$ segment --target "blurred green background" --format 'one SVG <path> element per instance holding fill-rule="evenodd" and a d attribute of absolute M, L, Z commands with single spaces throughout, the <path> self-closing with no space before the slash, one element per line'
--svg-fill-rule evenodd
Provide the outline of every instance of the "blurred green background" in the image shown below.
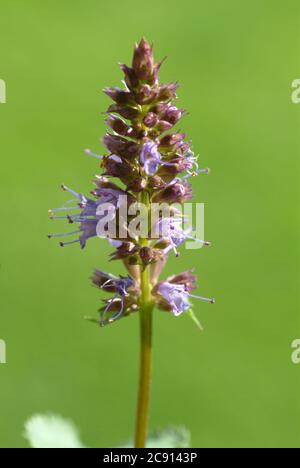
<path fill-rule="evenodd" d="M 155 313 L 154 370 L 151 429 L 182 424 L 191 430 L 193 447 L 300 447 L 300 367 L 291 363 L 291 341 L 300 337 L 299 306 L 299 140 L 300 106 L 291 103 L 291 81 L 300 77 L 299 1 L 212 0 L 104 2 L 94 0 L 50 2 L 12 0 L 0 4 L 0 77 L 7 83 L 7 104 L 0 106 L 0 137 L 1 159 L 0 186 L 2 203 L 0 275 L 0 337 L 7 342 L 7 365 L 0 365 L 0 447 L 26 447 L 22 434 L 24 421 L 35 412 L 55 412 L 72 419 L 80 427 L 82 438 L 87 445 L 109 447 L 127 441 L 133 434 L 138 364 L 138 319 L 133 317 L 101 330 L 83 320 L 83 316 L 96 314 L 100 299 L 98 291 L 90 286 L 89 277 L 94 266 L 117 273 L 124 271 L 119 263 L 108 263 L 109 245 L 95 238 L 83 252 L 76 246 L 60 249 L 54 240 L 48 242 L 46 233 L 64 230 L 64 222 L 49 222 L 46 209 L 60 205 L 69 198 L 58 187 L 63 182 L 81 191 L 89 191 L 97 162 L 83 155 L 83 148 L 90 147 L 101 153 L 99 141 L 105 130 L 102 113 L 110 102 L 101 91 L 106 85 L 119 85 L 122 76 L 116 63 L 130 61 L 134 42 L 145 36 L 154 43 L 156 58 L 169 57 L 160 74 L 163 81 L 180 80 L 179 103 L 191 113 L 179 125 L 190 137 L 203 165 L 211 167 L 212 174 L 194 179 L 195 200 L 205 202 L 206 238 L 213 241 L 213 248 L 196 251 L 183 250 L 180 259 L 171 258 L 165 275 L 195 267 L 200 279 L 199 293 L 218 298 L 215 307 L 199 302 L 194 307 L 206 330 L 201 334 L 187 317 L 174 318 L 159 312 Z"/>

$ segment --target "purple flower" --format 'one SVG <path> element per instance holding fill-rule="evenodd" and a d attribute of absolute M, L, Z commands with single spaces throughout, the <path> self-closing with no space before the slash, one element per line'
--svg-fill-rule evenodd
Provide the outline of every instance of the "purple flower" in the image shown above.
<path fill-rule="evenodd" d="M 92 278 L 92 281 L 94 285 L 109 292 L 113 292 L 122 297 L 125 297 L 128 293 L 128 289 L 134 285 L 134 280 L 128 276 L 126 277 L 116 277 L 111 274 L 106 273 L 100 270 L 96 269 Z"/>
<path fill-rule="evenodd" d="M 134 297 L 135 290 L 134 289 L 135 284 L 134 280 L 130 277 L 116 277 L 110 274 L 106 273 L 96 269 L 91 279 L 93 284 L 97 287 L 106 291 L 107 292 L 115 294 L 113 298 L 108 300 L 105 307 L 101 310 L 101 318 L 100 325 L 103 326 L 108 323 L 111 323 L 117 320 L 122 316 L 126 309 L 125 306 L 125 299 L 130 297 L 130 296 Z M 116 312 L 108 318 L 105 317 L 109 311 Z"/>
<path fill-rule="evenodd" d="M 185 158 L 188 163 L 189 163 L 189 167 L 186 169 L 187 175 L 181 178 L 181 180 L 194 176 L 198 175 L 200 173 L 208 173 L 211 171 L 207 168 L 203 169 L 199 169 L 198 160 L 198 156 L 194 156 L 196 155 L 190 150 L 187 154 Z"/>
<path fill-rule="evenodd" d="M 163 218 L 159 220 L 155 229 L 155 235 L 159 235 L 160 237 L 159 243 L 164 240 L 168 242 L 169 245 L 164 249 L 164 255 L 168 254 L 172 249 L 178 258 L 179 254 L 177 248 L 187 239 L 193 240 L 207 246 L 211 245 L 210 242 L 204 241 L 196 238 L 190 235 L 192 229 L 190 228 L 186 230 L 183 229 L 183 219 L 178 217 L 171 217 L 167 218 Z"/>
<path fill-rule="evenodd" d="M 108 203 L 112 204 L 115 208 L 120 208 L 123 203 L 124 203 L 125 199 L 128 201 L 128 205 L 133 201 L 133 197 L 128 195 L 124 191 L 120 189 L 106 188 L 99 188 L 101 189 L 97 189 L 92 193 L 98 196 L 100 200 L 100 205 Z"/>
<path fill-rule="evenodd" d="M 109 243 L 115 248 L 119 248 L 123 245 L 123 241 L 111 239 L 108 239 Z"/>
<path fill-rule="evenodd" d="M 159 283 L 156 287 L 154 293 L 158 293 L 163 299 L 171 310 L 174 315 L 178 316 L 184 312 L 191 309 L 191 304 L 189 300 L 191 298 L 202 300 L 207 302 L 214 303 L 214 299 L 207 298 L 191 294 L 191 292 L 195 287 L 196 277 L 189 272 L 184 272 L 182 274 L 168 278 L 167 280 Z"/>
<path fill-rule="evenodd" d="M 161 166 L 165 166 L 168 168 L 170 168 L 178 166 L 178 160 L 171 162 L 162 160 L 161 154 L 159 153 L 157 144 L 149 141 L 145 143 L 140 154 L 140 162 L 143 167 L 146 174 L 152 177 L 156 173 Z M 183 165 L 183 170 L 190 165 L 190 161 L 187 160 Z M 168 175 L 168 169 L 166 169 L 166 175 Z"/>
<path fill-rule="evenodd" d="M 94 200 L 88 198 L 81 194 L 76 192 L 68 187 L 62 186 L 63 190 L 67 191 L 73 195 L 79 202 L 78 206 L 70 206 L 67 204 L 63 207 L 50 210 L 49 212 L 51 219 L 67 219 L 70 224 L 79 223 L 79 230 L 70 232 L 65 234 L 49 234 L 48 238 L 57 237 L 62 237 L 71 235 L 80 234 L 79 238 L 68 242 L 60 242 L 60 245 L 63 246 L 79 242 L 82 248 L 84 248 L 88 239 L 97 236 L 97 225 L 102 216 L 97 214 L 100 206 L 107 203 L 111 204 L 117 209 L 121 207 L 124 195 L 128 203 L 133 201 L 133 197 L 127 197 L 127 193 L 113 185 L 109 186 L 105 179 L 99 178 L 97 182 L 98 188 L 92 193 L 99 198 Z M 73 215 L 68 214 L 63 216 L 54 216 L 53 213 L 57 211 L 68 211 L 77 210 L 81 208 L 80 213 Z"/>
<path fill-rule="evenodd" d="M 176 183 L 182 183 L 188 178 L 197 176 L 200 173 L 208 173 L 210 172 L 208 168 L 203 169 L 199 169 L 199 166 L 197 162 L 198 157 L 194 155 L 192 151 L 189 150 L 186 154 L 182 154 L 176 153 L 172 158 L 165 161 L 161 161 L 161 165 L 158 170 L 157 175 L 168 180 L 176 176 L 177 174 L 185 172 L 186 174 L 179 178 L 174 179 L 171 183 L 166 186 L 167 187 Z"/>
<path fill-rule="evenodd" d="M 145 143 L 140 154 L 140 163 L 144 166 L 144 170 L 147 175 L 152 175 L 156 173 L 160 165 L 162 164 L 160 152 L 159 154 L 158 149 L 158 145 L 153 142 L 149 142 Z"/>
<path fill-rule="evenodd" d="M 185 311 L 190 309 L 191 307 L 189 300 L 189 294 L 185 289 L 185 285 L 180 285 L 172 284 L 168 282 L 163 282 L 158 286 L 158 291 L 169 304 L 171 306 L 173 314 L 177 316 Z"/>

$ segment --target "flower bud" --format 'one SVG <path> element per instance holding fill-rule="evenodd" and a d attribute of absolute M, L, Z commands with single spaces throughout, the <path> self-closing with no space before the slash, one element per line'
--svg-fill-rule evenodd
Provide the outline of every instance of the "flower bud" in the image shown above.
<path fill-rule="evenodd" d="M 158 101 L 169 101 L 176 98 L 176 91 L 178 87 L 178 83 L 168 83 L 170 84 L 163 85 L 159 88 L 158 97 L 157 96 Z"/>
<path fill-rule="evenodd" d="M 157 175 L 156 175 L 149 178 L 148 183 L 149 188 L 154 189 L 156 189 L 165 186 L 165 183 L 162 178 Z"/>
<path fill-rule="evenodd" d="M 125 136 L 129 133 L 130 133 L 130 128 L 123 120 L 116 117 L 112 115 L 111 114 L 107 120 L 105 121 L 108 126 L 113 130 L 120 135 Z"/>
<path fill-rule="evenodd" d="M 180 143 L 182 143 L 182 141 L 185 137 L 185 134 L 181 133 L 172 133 L 174 134 L 170 134 L 166 135 L 161 139 L 160 144 L 161 147 L 172 147 L 176 145 L 176 146 Z"/>
<path fill-rule="evenodd" d="M 174 126 L 171 123 L 163 120 L 162 120 L 158 122 L 157 126 L 157 130 L 162 133 L 171 129 Z"/>
<path fill-rule="evenodd" d="M 114 135 L 106 134 L 103 139 L 103 143 L 112 154 L 119 155 L 127 159 L 131 159 L 139 155 L 140 151 L 140 146 L 137 144 L 124 138 Z"/>
<path fill-rule="evenodd" d="M 131 131 L 129 136 L 132 138 L 139 140 L 141 140 L 147 136 L 147 130 L 146 130 L 139 125 L 134 125 L 134 126 Z"/>
<path fill-rule="evenodd" d="M 139 83 L 139 82 L 138 78 L 134 70 L 126 65 L 125 64 L 121 64 L 120 67 L 123 72 L 124 72 L 125 76 L 125 82 L 128 88 L 131 90 L 136 89 Z"/>
<path fill-rule="evenodd" d="M 114 191 L 120 190 L 118 186 L 112 182 L 107 178 L 102 176 L 96 176 L 96 180 L 95 178 L 93 182 L 96 187 L 92 192 L 91 192 L 93 196 L 100 197 L 101 195 L 101 191 L 102 193 L 103 189 L 109 189 L 116 190 Z"/>
<path fill-rule="evenodd" d="M 139 104 L 148 104 L 154 101 L 158 93 L 158 89 L 157 88 L 153 88 L 147 84 L 143 84 L 140 88 L 138 93 L 135 96 L 135 101 Z"/>
<path fill-rule="evenodd" d="M 133 120 L 137 119 L 140 115 L 140 111 L 138 109 L 130 107 L 124 107 L 120 105 L 114 104 L 109 107 L 107 112 L 110 113 L 116 113 L 120 115 L 124 118 L 128 120 Z"/>
<path fill-rule="evenodd" d="M 164 165 L 160 167 L 157 173 L 157 175 L 161 177 L 170 176 L 176 176 L 176 175 L 185 171 L 189 169 L 191 169 L 192 165 L 190 161 L 186 158 L 182 157 L 175 157 L 177 158 L 168 161 L 169 165 Z"/>
<path fill-rule="evenodd" d="M 162 251 L 156 249 L 152 249 L 148 247 L 143 247 L 142 249 L 141 247 L 139 254 L 142 261 L 145 266 L 152 264 L 159 260 L 162 260 L 164 256 L 162 252 Z"/>
<path fill-rule="evenodd" d="M 126 181 L 130 181 L 135 175 L 134 168 L 127 162 L 123 160 L 118 156 L 114 155 L 111 155 L 103 158 L 103 166 L 105 170 L 105 175 L 114 177 L 118 177 L 122 180 Z"/>
<path fill-rule="evenodd" d="M 168 186 L 153 196 L 153 202 L 159 202 L 157 203 L 163 202 L 172 204 L 175 203 L 182 203 L 192 198 L 192 188 L 190 184 L 186 182 L 177 182 Z"/>
<path fill-rule="evenodd" d="M 139 246 L 136 245 L 131 242 L 127 241 L 125 241 L 121 243 L 121 244 L 116 250 L 116 251 L 111 254 L 111 260 L 118 260 L 122 259 L 123 260 L 129 257 L 135 256 L 137 257 L 136 253 L 137 254 L 139 250 Z"/>
<path fill-rule="evenodd" d="M 168 107 L 168 104 L 164 103 L 157 103 L 152 107 L 151 107 L 150 111 L 155 113 L 159 115 L 159 117 L 162 117 Z"/>
<path fill-rule="evenodd" d="M 154 112 L 150 112 L 144 117 L 143 121 L 146 126 L 150 128 L 155 127 L 158 121 L 158 117 L 157 114 L 153 113 Z"/>
<path fill-rule="evenodd" d="M 163 250 L 163 249 L 167 248 L 170 244 L 168 240 L 169 239 L 163 238 L 159 239 L 155 244 L 155 248 Z"/>
<path fill-rule="evenodd" d="M 135 49 L 133 58 L 132 67 L 135 72 L 137 76 L 140 80 L 147 80 L 151 78 L 153 74 L 154 59 L 153 58 L 152 48 L 148 42 L 144 39 L 142 39 L 139 44 L 135 46 Z"/>
<path fill-rule="evenodd" d="M 153 68 L 153 74 L 151 80 L 150 78 L 150 83 L 151 85 L 158 84 L 159 80 L 158 77 L 158 73 L 160 69 L 161 65 L 162 65 L 166 58 L 166 56 L 163 60 L 158 63 L 155 64 Z"/>
<path fill-rule="evenodd" d="M 104 93 L 108 96 L 118 104 L 128 104 L 133 102 L 133 97 L 131 93 L 131 92 L 126 91 L 116 87 L 109 87 L 104 89 Z"/>
<path fill-rule="evenodd" d="M 146 179 L 142 177 L 139 177 L 135 179 L 128 185 L 127 190 L 129 190 L 133 192 L 140 192 L 145 189 L 147 185 L 147 181 Z"/>
<path fill-rule="evenodd" d="M 182 111 L 175 106 L 168 106 L 164 114 L 163 113 L 162 119 L 174 125 L 179 121 L 182 115 Z"/>

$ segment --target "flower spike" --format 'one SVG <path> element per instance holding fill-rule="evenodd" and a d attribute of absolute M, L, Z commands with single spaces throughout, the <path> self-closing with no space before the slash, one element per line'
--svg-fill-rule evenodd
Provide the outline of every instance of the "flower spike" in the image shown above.
<path fill-rule="evenodd" d="M 170 316 L 189 315 L 201 330 L 200 322 L 192 309 L 192 299 L 213 303 L 215 300 L 193 294 L 196 287 L 196 276 L 189 270 L 161 281 L 160 276 L 172 252 L 178 257 L 180 247 L 188 240 L 192 240 L 201 246 L 209 246 L 210 242 L 193 237 L 192 228 L 185 229 L 186 218 L 177 207 L 194 197 L 190 181 L 198 175 L 209 173 L 209 169 L 200 167 L 190 142 L 182 131 L 177 131 L 176 126 L 188 112 L 176 106 L 178 83 L 174 81 L 167 83 L 159 83 L 159 71 L 164 60 L 156 62 L 153 53 L 153 46 L 144 38 L 135 46 L 131 66 L 121 64 L 124 88 L 106 87 L 103 92 L 112 101 L 104 115 L 108 129 L 101 141 L 105 149 L 102 154 L 86 148 L 85 154 L 98 160 L 98 168 L 102 173 L 94 178 L 93 187 L 84 193 L 78 192 L 63 183 L 61 188 L 73 197 L 60 207 L 49 210 L 48 215 L 51 220 L 64 220 L 69 224 L 75 224 L 70 233 L 49 234 L 48 238 L 76 237 L 59 243 L 62 247 L 77 243 L 82 249 L 95 238 L 106 239 L 113 250 L 109 260 L 121 260 L 128 276 L 115 276 L 96 269 L 91 278 L 92 284 L 98 289 L 100 296 L 111 294 L 108 299 L 100 299 L 100 319 L 95 320 L 101 327 L 118 322 L 120 319 L 138 312 L 141 322 L 141 373 L 135 444 L 137 448 L 145 447 L 147 432 L 147 416 L 149 400 L 152 316 L 154 308 L 168 312 Z M 167 207 L 154 218 L 157 205 Z"/>

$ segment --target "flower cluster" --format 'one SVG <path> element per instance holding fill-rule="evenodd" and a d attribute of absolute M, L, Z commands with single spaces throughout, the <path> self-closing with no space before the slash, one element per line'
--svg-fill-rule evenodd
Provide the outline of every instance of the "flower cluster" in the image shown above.
<path fill-rule="evenodd" d="M 65 219 L 71 224 L 77 223 L 79 227 L 68 234 L 75 237 L 67 242 L 60 242 L 61 246 L 78 242 L 83 249 L 91 237 L 107 237 L 114 250 L 111 256 L 113 260 L 121 259 L 129 273 L 128 277 L 117 277 L 95 270 L 91 283 L 102 290 L 113 295 L 110 299 L 106 300 L 100 310 L 101 315 L 100 324 L 105 325 L 133 312 L 140 311 L 141 272 L 148 268 L 151 287 L 151 302 L 160 309 L 170 311 L 176 316 L 190 309 L 191 305 L 189 300 L 192 296 L 205 301 L 213 302 L 213 300 L 192 295 L 196 278 L 191 272 L 185 272 L 159 283 L 159 278 L 168 256 L 173 250 L 178 257 L 178 247 L 187 239 L 192 237 L 190 231 L 182 228 L 182 218 L 175 209 L 170 209 L 169 217 L 160 216 L 154 227 L 158 234 L 158 238 L 153 238 L 151 220 L 146 235 L 135 235 L 128 227 L 128 223 L 136 218 L 131 209 L 136 203 L 143 203 L 146 207 L 146 218 L 151 219 L 151 207 L 153 203 L 158 204 L 163 203 L 168 205 L 181 204 L 192 198 L 192 189 L 189 179 L 199 173 L 207 173 L 209 169 L 199 169 L 197 160 L 185 135 L 173 129 L 186 112 L 174 105 L 178 84 L 174 82 L 166 84 L 159 84 L 158 75 L 162 62 L 154 63 L 152 47 L 144 38 L 135 48 L 131 67 L 122 64 L 125 88 L 109 87 L 103 91 L 114 101 L 108 108 L 106 122 L 109 128 L 102 142 L 108 151 L 101 156 L 88 149 L 85 153 L 98 159 L 102 174 L 94 180 L 95 186 L 88 197 L 65 186 L 61 187 L 74 197 L 62 207 L 50 210 L 49 214 L 52 219 Z M 108 226 L 106 208 L 108 204 L 113 208 L 109 218 L 110 222 L 115 221 L 116 229 L 112 235 L 104 229 Z M 67 234 L 50 234 L 49 237 L 63 236 Z M 100 232 L 98 228 L 100 222 L 105 225 Z M 204 246 L 210 243 L 198 239 Z M 121 216 L 125 206 L 126 218 Z"/>

